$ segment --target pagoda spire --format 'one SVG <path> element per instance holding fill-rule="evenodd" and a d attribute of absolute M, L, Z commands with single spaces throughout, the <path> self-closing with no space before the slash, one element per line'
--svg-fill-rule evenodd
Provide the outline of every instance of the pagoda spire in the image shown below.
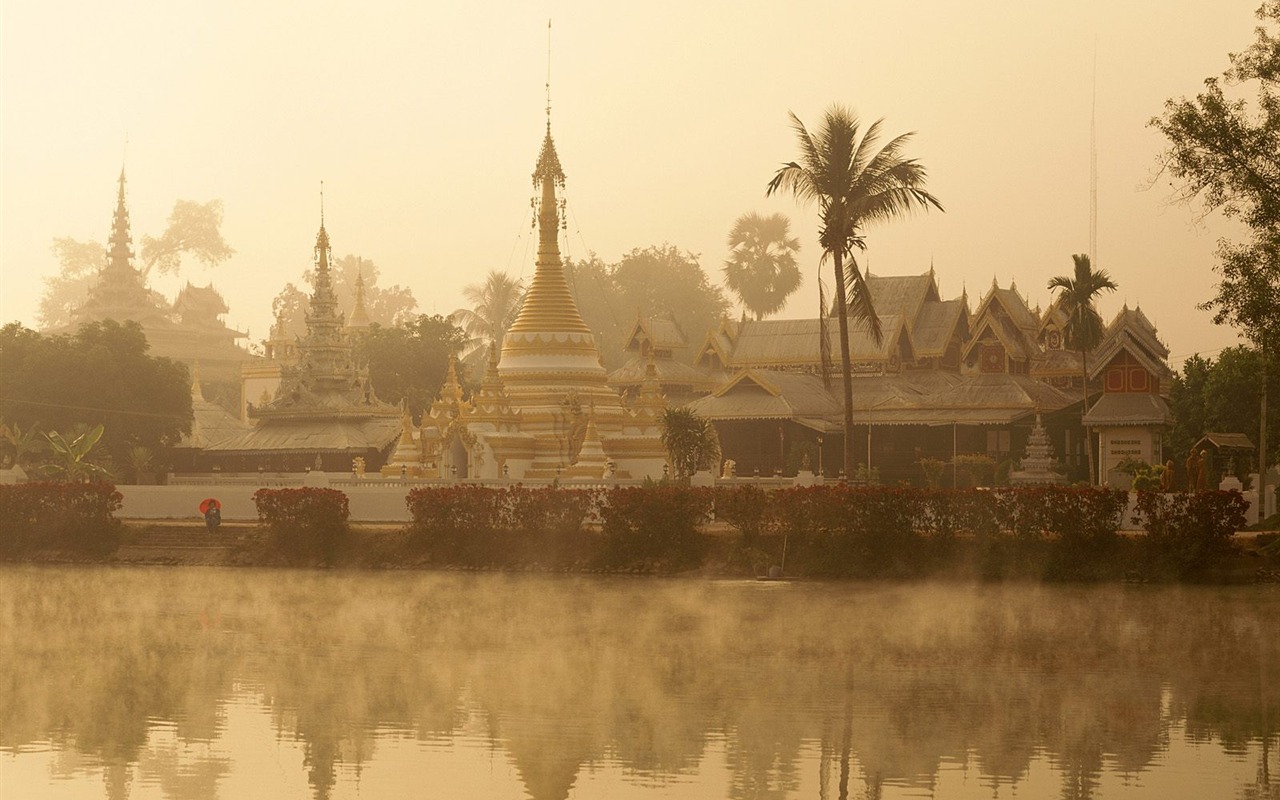
<path fill-rule="evenodd" d="M 362 271 L 358 270 L 355 288 L 355 297 L 353 310 L 348 320 L 348 328 L 352 330 L 365 330 L 370 327 L 371 321 L 366 308 L 365 293 L 365 286 Z"/>
<path fill-rule="evenodd" d="M 109 240 L 107 268 L 113 271 L 133 271 L 132 261 L 134 254 L 131 244 L 130 221 L 125 196 L 126 175 L 123 165 L 118 180 L 118 191 L 117 204 L 113 214 L 112 232 Z"/>
<path fill-rule="evenodd" d="M 548 104 L 547 128 L 532 178 L 541 198 L 535 202 L 538 212 L 539 243 L 536 270 L 519 315 L 509 330 L 508 334 L 543 333 L 573 333 L 590 335 L 590 330 L 583 321 L 569 289 L 558 244 L 564 202 L 557 198 L 556 189 L 564 189 L 565 177 L 550 128 L 550 108 Z"/>

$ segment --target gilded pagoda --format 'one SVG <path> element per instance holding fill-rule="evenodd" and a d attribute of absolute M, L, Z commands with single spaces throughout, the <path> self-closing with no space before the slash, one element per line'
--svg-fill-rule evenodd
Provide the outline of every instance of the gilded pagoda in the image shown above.
<path fill-rule="evenodd" d="M 493 347 L 482 386 L 474 397 L 464 400 L 453 364 L 440 398 L 424 416 L 418 438 L 418 462 L 393 464 L 395 469 L 428 477 L 478 477 L 534 480 L 660 477 L 667 460 L 658 420 L 667 404 L 651 371 L 629 406 L 611 385 L 591 331 L 584 322 L 568 286 L 559 247 L 563 202 L 556 195 L 566 182 L 548 123 L 533 176 L 539 236 L 536 270 L 519 315 L 506 334 L 500 349 Z"/>

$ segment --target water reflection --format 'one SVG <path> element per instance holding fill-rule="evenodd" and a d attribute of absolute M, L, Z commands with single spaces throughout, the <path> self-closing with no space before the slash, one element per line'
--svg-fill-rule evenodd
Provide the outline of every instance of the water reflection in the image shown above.
<path fill-rule="evenodd" d="M 489 575 L 6 568 L 0 579 L 0 795 L 99 785 L 90 796 L 198 798 L 280 795 L 268 786 L 303 786 L 315 798 L 395 796 L 396 780 L 409 792 L 428 774 L 436 792 L 459 797 L 480 779 L 487 794 L 523 791 L 537 800 L 610 795 L 781 797 L 1024 796 L 1095 797 L 1109 780 L 1133 796 L 1169 796 L 1161 786 L 1202 786 L 1217 797 L 1280 798 L 1270 767 L 1278 735 L 1280 595 L 1274 588 L 1118 588 L 720 583 Z"/>

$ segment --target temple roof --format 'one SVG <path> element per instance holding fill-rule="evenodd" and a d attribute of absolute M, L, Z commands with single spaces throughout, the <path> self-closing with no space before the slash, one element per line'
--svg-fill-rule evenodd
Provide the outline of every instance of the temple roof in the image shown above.
<path fill-rule="evenodd" d="M 874 307 L 879 315 L 896 314 L 901 315 L 910 322 L 914 322 L 926 302 L 940 300 L 934 275 L 932 270 L 924 274 L 912 276 L 882 276 L 869 274 L 865 280 L 871 293 Z"/>
<path fill-rule="evenodd" d="M 662 316 L 645 316 L 638 314 L 626 338 L 624 348 L 628 351 L 639 351 L 643 342 L 648 341 L 655 349 L 672 350 L 686 347 L 688 343 L 681 328 L 675 320 Z"/>
<path fill-rule="evenodd" d="M 694 401 L 687 406 L 702 416 L 718 420 L 788 419 L 822 432 L 841 429 L 841 403 L 816 376 L 760 369 L 762 370 L 743 370 L 713 394 Z"/>
<path fill-rule="evenodd" d="M 1105 392 L 1084 417 L 1084 425 L 1089 426 L 1110 426 L 1171 425 L 1174 418 L 1165 400 L 1157 394 L 1144 393 Z"/>
<path fill-rule="evenodd" d="M 397 416 L 362 419 L 314 419 L 292 420 L 287 424 L 281 424 L 276 420 L 265 420 L 254 429 L 206 447 L 206 452 L 274 453 L 279 454 L 311 454 L 319 452 L 331 452 L 356 453 L 369 450 L 381 450 L 399 439 L 402 423 Z"/>
<path fill-rule="evenodd" d="M 818 319 L 742 321 L 730 360 L 734 366 L 749 367 L 760 367 L 790 365 L 816 365 L 821 363 L 821 325 Z M 887 360 L 897 343 L 899 335 L 904 333 L 903 318 L 899 315 L 881 315 L 880 319 L 883 335 L 882 343 L 877 344 L 864 324 L 852 323 L 849 331 L 850 353 L 852 361 Z M 827 333 L 833 355 L 839 353 L 839 326 L 837 320 L 828 320 Z"/>
<path fill-rule="evenodd" d="M 914 325 L 911 330 L 912 343 L 919 357 L 938 357 L 944 354 L 947 347 L 958 324 L 962 324 L 963 328 L 960 333 L 962 340 L 968 333 L 968 313 L 964 300 L 957 299 L 948 301 L 927 301 L 921 306 Z"/>

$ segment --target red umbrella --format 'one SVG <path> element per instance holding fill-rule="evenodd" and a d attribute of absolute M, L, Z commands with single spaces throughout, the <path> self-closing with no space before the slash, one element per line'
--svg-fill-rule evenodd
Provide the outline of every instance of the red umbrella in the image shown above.
<path fill-rule="evenodd" d="M 199 503 L 199 510 L 202 516 L 203 515 L 207 514 L 210 508 L 221 509 L 221 502 L 215 498 L 207 498 Z"/>

